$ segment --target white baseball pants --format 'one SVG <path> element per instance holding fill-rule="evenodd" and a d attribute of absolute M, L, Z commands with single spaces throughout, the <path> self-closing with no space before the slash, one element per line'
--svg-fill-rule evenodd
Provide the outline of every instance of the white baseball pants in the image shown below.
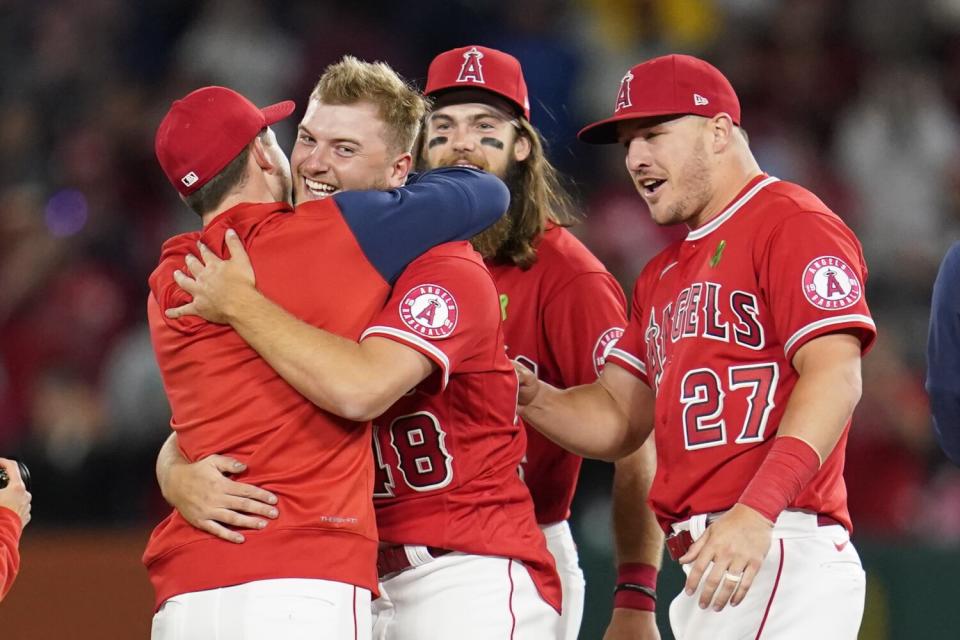
<path fill-rule="evenodd" d="M 397 573 L 382 581 L 380 587 L 381 597 L 373 601 L 373 640 L 555 640 L 558 613 L 541 598 L 525 566 L 518 561 L 506 558 L 471 555 L 454 552 Z"/>
<path fill-rule="evenodd" d="M 669 610 L 671 627 L 677 640 L 724 640 L 728 639 L 773 640 L 856 640 L 862 617 L 865 595 L 865 576 L 859 557 L 850 540 L 847 532 L 841 525 L 817 526 L 817 515 L 796 511 L 784 511 L 775 523 L 771 547 L 745 599 L 736 607 L 727 606 L 720 612 L 699 607 L 698 600 L 702 586 L 690 597 L 682 591 L 672 602 Z M 695 522 L 700 516 L 691 519 L 690 530 L 694 540 L 703 534 L 705 521 Z M 683 568 L 689 574 L 689 564 Z"/>
<path fill-rule="evenodd" d="M 252 582 L 234 586 L 178 595 L 167 600 L 153 618 L 151 640 L 326 640 L 371 640 L 370 591 L 344 583 L 313 579 L 275 579 Z"/>
<path fill-rule="evenodd" d="M 551 525 L 541 526 L 549 550 L 554 557 L 562 585 L 562 613 L 558 622 L 555 638 L 559 640 L 577 640 L 580 629 L 584 609 L 585 589 L 584 575 L 580 566 L 578 554 L 568 521 L 562 521 Z"/>

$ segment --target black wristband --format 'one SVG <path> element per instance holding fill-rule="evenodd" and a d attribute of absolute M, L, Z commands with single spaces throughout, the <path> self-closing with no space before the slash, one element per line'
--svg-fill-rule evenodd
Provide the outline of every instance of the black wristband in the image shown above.
<path fill-rule="evenodd" d="M 656 602 L 657 596 L 656 592 L 653 588 L 641 584 L 625 582 L 617 584 L 614 590 L 615 594 L 620 591 L 632 591 L 641 593 L 649 597 Z"/>

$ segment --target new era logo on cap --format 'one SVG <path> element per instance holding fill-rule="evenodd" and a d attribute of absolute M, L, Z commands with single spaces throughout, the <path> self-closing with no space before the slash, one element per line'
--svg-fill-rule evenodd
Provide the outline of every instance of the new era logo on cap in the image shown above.
<path fill-rule="evenodd" d="M 519 61 L 515 57 L 498 50 L 478 45 L 474 45 L 450 50 L 436 56 L 429 67 L 425 91 L 425 95 L 436 98 L 441 93 L 458 88 L 472 87 L 490 92 L 504 98 L 529 120 L 530 113 L 528 91 Z"/>
<path fill-rule="evenodd" d="M 688 55 L 675 54 L 655 58 L 637 65 L 630 69 L 620 82 L 613 116 L 587 126 L 579 132 L 578 137 L 584 142 L 602 144 L 617 142 L 617 123 L 621 121 L 671 116 L 696 115 L 709 118 L 721 113 L 726 113 L 736 125 L 740 124 L 740 104 L 733 87 L 720 71 L 705 61 Z"/>

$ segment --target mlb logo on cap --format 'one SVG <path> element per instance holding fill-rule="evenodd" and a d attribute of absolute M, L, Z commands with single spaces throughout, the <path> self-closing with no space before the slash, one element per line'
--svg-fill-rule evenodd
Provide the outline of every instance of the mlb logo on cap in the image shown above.
<path fill-rule="evenodd" d="M 429 66 L 425 95 L 433 97 L 442 92 L 459 88 L 473 88 L 489 91 L 504 98 L 514 106 L 529 120 L 530 110 L 527 88 L 519 61 L 513 56 L 498 50 L 476 45 L 449 50 L 436 56 Z"/>
<path fill-rule="evenodd" d="M 675 54 L 655 58 L 634 66 L 623 77 L 617 92 L 613 116 L 587 126 L 579 132 L 578 138 L 586 143 L 603 144 L 617 142 L 617 123 L 622 121 L 671 115 L 698 115 L 710 118 L 721 112 L 727 113 L 736 125 L 740 124 L 740 104 L 732 85 L 720 71 L 705 61 L 688 55 Z"/>

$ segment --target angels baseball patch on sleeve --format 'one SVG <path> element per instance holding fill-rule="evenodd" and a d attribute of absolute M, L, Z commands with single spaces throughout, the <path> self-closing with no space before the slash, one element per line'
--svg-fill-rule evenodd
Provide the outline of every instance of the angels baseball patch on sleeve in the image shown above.
<path fill-rule="evenodd" d="M 593 357 L 594 368 L 598 378 L 603 370 L 606 359 L 610 352 L 615 346 L 624 333 L 624 329 L 619 327 L 612 327 L 603 333 L 597 341 L 594 348 Z"/>
<path fill-rule="evenodd" d="M 802 288 L 807 300 L 816 307 L 825 310 L 836 310 L 848 308 L 857 303 L 862 297 L 862 287 L 857 275 L 849 265 L 842 259 L 831 256 L 821 256 L 810 262 L 804 270 L 802 280 Z"/>
<path fill-rule="evenodd" d="M 451 335 L 456 327 L 458 319 L 458 305 L 452 294 L 446 289 L 440 286 L 432 284 L 424 284 L 411 288 L 401 301 L 399 309 L 400 317 L 406 326 L 420 336 L 431 339 L 442 339 Z"/>

